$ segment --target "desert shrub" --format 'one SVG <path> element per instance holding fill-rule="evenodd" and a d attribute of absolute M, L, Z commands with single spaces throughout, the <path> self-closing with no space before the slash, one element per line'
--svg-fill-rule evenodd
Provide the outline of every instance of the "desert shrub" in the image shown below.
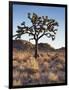
<path fill-rule="evenodd" d="M 52 72 L 49 72 L 49 73 L 48 77 L 49 81 L 57 81 L 58 79 L 58 75 Z"/>
<path fill-rule="evenodd" d="M 42 53 L 40 53 L 40 56 L 43 57 L 45 55 Z"/>
<path fill-rule="evenodd" d="M 19 52 L 14 53 L 13 58 L 13 85 L 31 85 L 38 84 L 55 83 L 53 82 L 57 83 L 64 82 L 65 80 L 65 64 L 64 53 L 52 52 L 47 52 L 49 53 L 45 52 L 39 52 L 40 56 L 39 54 L 39 58 L 38 56 L 36 60 L 33 55 L 31 53 L 27 52 L 23 52 L 19 51 Z"/>
<path fill-rule="evenodd" d="M 40 78 L 40 73 L 38 72 L 35 73 L 30 75 L 30 78 L 33 80 L 39 80 Z"/>
<path fill-rule="evenodd" d="M 22 85 L 21 80 L 13 80 L 13 86 L 21 86 Z"/>
<path fill-rule="evenodd" d="M 17 68 L 19 65 L 18 61 L 14 61 L 13 59 L 13 68 Z"/>
<path fill-rule="evenodd" d="M 47 53 L 45 53 L 43 58 L 44 60 L 45 61 L 50 62 L 51 59 L 50 56 L 47 55 Z"/>
<path fill-rule="evenodd" d="M 62 65 L 63 64 L 65 63 L 65 58 L 62 56 L 58 56 L 57 60 L 58 59 Z"/>
<path fill-rule="evenodd" d="M 40 65 L 40 71 L 43 72 L 47 72 L 49 69 L 49 63 L 48 62 L 44 62 L 44 63 Z"/>
<path fill-rule="evenodd" d="M 45 70 L 48 71 L 50 66 L 48 62 L 44 62 Z"/>
<path fill-rule="evenodd" d="M 47 54 L 50 58 L 54 56 L 55 56 L 55 52 L 47 52 Z"/>
<path fill-rule="evenodd" d="M 44 84 L 48 83 L 48 72 L 41 72 L 40 75 L 40 84 Z"/>
<path fill-rule="evenodd" d="M 14 55 L 13 56 L 13 60 L 18 60 L 16 61 L 25 60 L 23 61 L 30 59 L 28 58 L 32 55 L 28 52 L 18 52 Z"/>
<path fill-rule="evenodd" d="M 19 78 L 20 74 L 19 76 L 20 73 L 16 70 L 14 70 L 13 73 L 13 79 Z"/>
<path fill-rule="evenodd" d="M 39 70 L 38 62 L 37 61 L 34 57 L 30 57 L 30 58 L 27 62 L 27 68 L 29 68 L 35 70 Z"/>
<path fill-rule="evenodd" d="M 56 66 L 58 70 L 62 70 L 63 69 L 63 65 L 60 63 L 56 65 Z"/>
<path fill-rule="evenodd" d="M 61 71 L 58 71 L 57 74 L 60 82 L 65 82 L 65 72 Z"/>
<path fill-rule="evenodd" d="M 39 57 L 38 56 L 37 61 L 39 65 L 43 64 L 43 58 L 41 57 Z"/>

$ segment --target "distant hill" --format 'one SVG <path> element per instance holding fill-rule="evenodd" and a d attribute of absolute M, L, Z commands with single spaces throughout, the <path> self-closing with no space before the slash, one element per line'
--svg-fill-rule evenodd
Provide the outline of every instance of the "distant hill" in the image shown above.
<path fill-rule="evenodd" d="M 38 49 L 42 51 L 42 50 L 45 51 L 52 51 L 56 50 L 47 43 L 39 43 L 38 45 Z"/>
<path fill-rule="evenodd" d="M 27 51 L 31 51 L 35 49 L 35 45 L 25 40 L 13 40 L 13 48 L 15 51 L 18 50 Z M 52 51 L 59 50 L 57 51 L 61 50 L 61 51 L 65 49 L 64 47 L 63 47 L 59 49 L 55 49 L 52 47 L 47 43 L 39 43 L 38 45 L 38 49 L 41 51 Z"/>
<path fill-rule="evenodd" d="M 13 48 L 19 50 L 32 50 L 33 48 L 33 44 L 27 41 L 23 40 L 13 40 Z"/>
<path fill-rule="evenodd" d="M 61 47 L 61 48 L 55 50 L 60 51 L 65 51 L 65 47 Z"/>

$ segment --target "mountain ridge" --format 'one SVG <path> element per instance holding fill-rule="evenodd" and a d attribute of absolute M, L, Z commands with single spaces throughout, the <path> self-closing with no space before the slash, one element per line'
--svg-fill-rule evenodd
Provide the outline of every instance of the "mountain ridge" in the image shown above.
<path fill-rule="evenodd" d="M 25 51 L 25 50 L 29 51 L 30 49 L 30 51 L 35 49 L 35 45 L 28 41 L 24 40 L 13 40 L 13 48 L 16 50 L 21 50 Z M 38 43 L 38 50 L 43 51 L 53 51 L 58 50 L 56 51 L 61 51 L 65 50 L 65 47 L 62 47 L 58 49 L 53 48 L 50 44 L 46 43 Z"/>

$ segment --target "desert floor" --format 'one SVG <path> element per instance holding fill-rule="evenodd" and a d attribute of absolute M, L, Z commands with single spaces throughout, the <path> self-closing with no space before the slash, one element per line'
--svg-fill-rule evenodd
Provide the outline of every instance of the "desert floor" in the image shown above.
<path fill-rule="evenodd" d="M 32 85 L 45 84 L 61 83 L 64 83 L 65 81 L 65 53 L 63 52 L 54 52 L 56 51 L 52 52 L 39 52 L 39 57 L 36 59 L 35 59 L 33 54 L 30 52 L 25 52 L 20 51 L 16 52 L 13 52 L 13 86 L 21 86 L 25 85 L 24 86 L 28 85 Z"/>

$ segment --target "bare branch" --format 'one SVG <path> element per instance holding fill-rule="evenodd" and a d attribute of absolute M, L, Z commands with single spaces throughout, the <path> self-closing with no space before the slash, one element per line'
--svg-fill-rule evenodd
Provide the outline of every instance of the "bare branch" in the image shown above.
<path fill-rule="evenodd" d="M 29 41 L 34 39 L 35 38 L 30 38 Z"/>
<path fill-rule="evenodd" d="M 23 22 L 20 24 L 25 26 L 25 22 Z"/>
<path fill-rule="evenodd" d="M 28 13 L 28 17 L 31 21 L 31 15 L 32 14 Z"/>
<path fill-rule="evenodd" d="M 42 35 L 37 38 L 39 39 L 45 35 L 45 29 L 44 32 L 41 34 Z"/>
<path fill-rule="evenodd" d="M 15 37 L 19 34 L 15 34 L 15 35 L 12 36 Z"/>

